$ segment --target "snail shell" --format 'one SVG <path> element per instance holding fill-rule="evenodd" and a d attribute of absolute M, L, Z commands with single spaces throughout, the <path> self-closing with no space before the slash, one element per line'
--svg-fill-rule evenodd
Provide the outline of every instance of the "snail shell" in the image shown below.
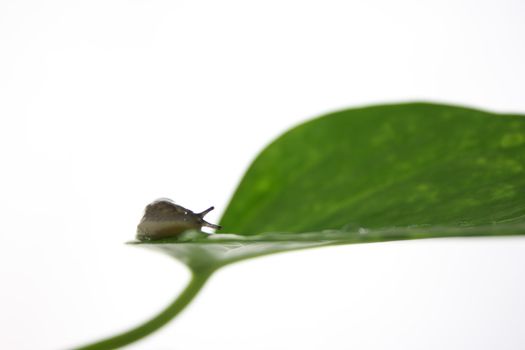
<path fill-rule="evenodd" d="M 215 229 L 221 229 L 221 227 L 207 222 L 203 219 L 205 215 L 214 209 L 213 206 L 200 213 L 196 213 L 176 204 L 172 200 L 165 198 L 158 199 L 146 206 L 144 215 L 137 228 L 137 239 L 142 241 L 147 240 L 153 240 L 178 236 L 185 231 L 190 230 L 200 230 L 203 226 Z"/>

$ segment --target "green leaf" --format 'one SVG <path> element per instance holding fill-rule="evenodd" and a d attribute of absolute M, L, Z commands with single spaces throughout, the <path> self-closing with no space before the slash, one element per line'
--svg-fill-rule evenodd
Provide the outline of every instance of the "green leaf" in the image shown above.
<path fill-rule="evenodd" d="M 413 103 L 346 110 L 320 117 L 293 128 L 268 146 L 255 160 L 243 178 L 221 221 L 225 230 L 236 235 L 217 234 L 210 236 L 190 233 L 186 237 L 140 244 L 168 253 L 182 261 L 194 270 L 214 268 L 252 257 L 290 250 L 329 245 L 440 237 L 510 235 L 525 234 L 525 117 L 517 115 L 501 115 L 465 108 L 433 104 Z"/>
<path fill-rule="evenodd" d="M 331 229 L 339 230 L 348 225 L 372 229 L 424 225 L 428 227 L 493 225 L 525 222 L 525 120 L 522 116 L 493 114 L 465 108 L 419 103 L 415 104 L 389 105 L 341 111 L 307 122 L 287 132 L 263 151 L 248 170 L 237 190 L 221 222 L 227 232 L 245 234 L 279 231 L 298 233 Z"/>
<path fill-rule="evenodd" d="M 104 349 L 127 344 L 152 332 L 177 314 L 193 297 L 212 273 L 222 266 L 245 259 L 278 252 L 331 245 L 442 237 L 516 235 L 525 234 L 525 120 L 524 116 L 494 114 L 466 108 L 422 103 L 413 103 L 346 110 L 327 115 L 299 125 L 278 138 L 257 157 L 243 178 L 220 223 L 228 234 L 207 235 L 199 232 L 187 232 L 180 237 L 158 241 L 133 243 L 140 246 L 162 251 L 180 260 L 192 270 L 194 276 L 185 292 L 160 315 L 128 332 L 86 347 L 86 349 Z"/>

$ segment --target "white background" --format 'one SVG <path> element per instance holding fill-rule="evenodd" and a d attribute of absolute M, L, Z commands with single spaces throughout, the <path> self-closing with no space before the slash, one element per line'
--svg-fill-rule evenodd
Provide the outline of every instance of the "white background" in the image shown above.
<path fill-rule="evenodd" d="M 192 210 L 202 210 L 213 204 L 219 209 L 207 217 L 216 222 L 246 168 L 259 150 L 284 130 L 304 120 L 335 109 L 387 102 L 422 100 L 461 104 L 502 112 L 525 112 L 525 1 L 489 1 L 217 1 L 143 0 L 121 1 L 0 1 L 0 349 L 65 349 L 135 326 L 165 306 L 184 285 L 188 274 L 181 265 L 164 256 L 122 244 L 132 239 L 144 206 L 156 197 L 169 197 Z M 520 238 L 435 240 L 327 248 L 272 256 L 238 264 L 218 272 L 182 317 L 130 349 L 525 349 L 525 240 Z"/>

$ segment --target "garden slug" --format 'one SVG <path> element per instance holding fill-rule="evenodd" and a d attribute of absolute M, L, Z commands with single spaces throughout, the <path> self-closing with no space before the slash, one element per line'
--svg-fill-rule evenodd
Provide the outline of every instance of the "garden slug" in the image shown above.
<path fill-rule="evenodd" d="M 205 215 L 214 209 L 213 206 L 200 213 L 196 213 L 176 204 L 172 200 L 165 198 L 158 199 L 146 206 L 144 214 L 137 228 L 137 239 L 142 241 L 155 240 L 164 238 L 175 237 L 187 230 L 200 230 L 203 226 L 218 230 L 222 227 L 208 222 L 203 219 Z"/>

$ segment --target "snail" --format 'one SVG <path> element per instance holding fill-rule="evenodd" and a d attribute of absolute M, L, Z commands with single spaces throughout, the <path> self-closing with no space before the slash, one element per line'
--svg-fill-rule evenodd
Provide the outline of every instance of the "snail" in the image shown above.
<path fill-rule="evenodd" d="M 137 239 L 142 241 L 147 240 L 153 240 L 165 238 L 175 237 L 188 230 L 200 230 L 203 226 L 219 230 L 221 226 L 209 223 L 202 218 L 215 208 L 213 206 L 199 213 L 194 212 L 174 203 L 172 200 L 165 198 L 160 198 L 146 206 L 144 214 L 137 228 Z"/>

